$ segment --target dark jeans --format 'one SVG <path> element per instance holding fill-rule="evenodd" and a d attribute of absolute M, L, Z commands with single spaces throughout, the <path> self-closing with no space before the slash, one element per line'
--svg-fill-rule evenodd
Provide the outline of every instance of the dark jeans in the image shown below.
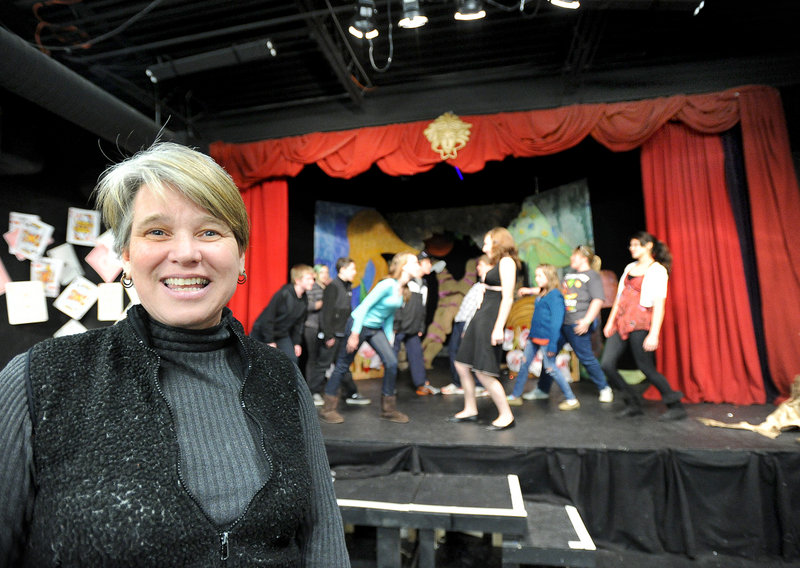
<path fill-rule="evenodd" d="M 405 343 L 407 359 L 409 364 L 409 368 L 414 386 L 417 387 L 424 385 L 428 380 L 424 364 L 424 359 L 420 336 L 416 334 L 397 333 L 394 342 L 394 352 L 396 357 L 399 352 L 402 344 Z"/>
<path fill-rule="evenodd" d="M 614 390 L 620 392 L 626 404 L 636 406 L 641 406 L 642 402 L 637 392 L 631 385 L 627 383 L 617 370 L 617 363 L 629 345 L 638 369 L 644 373 L 646 381 L 656 387 L 665 403 L 672 404 L 679 402 L 683 396 L 681 392 L 673 390 L 665 377 L 657 371 L 655 363 L 655 352 L 645 351 L 642 344 L 648 332 L 644 330 L 630 332 L 629 339 L 623 340 L 618 333 L 607 339 L 601 359 L 601 366 Z"/>
<path fill-rule="evenodd" d="M 343 346 L 345 342 L 343 338 L 337 337 L 332 347 L 327 347 L 324 341 L 320 340 L 320 349 L 315 366 L 312 372 L 312 378 L 309 384 L 311 390 L 311 383 L 319 386 L 319 391 L 312 390 L 312 392 L 322 392 L 325 387 L 326 378 L 325 375 L 329 367 L 335 360 L 340 348 L 344 350 Z M 346 373 L 340 378 L 340 386 L 344 397 L 348 398 L 357 393 L 357 388 L 353 379 L 352 374 L 348 368 Z"/>
<path fill-rule="evenodd" d="M 287 336 L 275 339 L 275 343 L 277 348 L 284 353 L 297 365 L 298 361 L 295 351 L 294 344 L 291 338 Z"/>
<path fill-rule="evenodd" d="M 324 373 L 321 380 L 315 372 L 319 355 L 323 345 L 321 340 L 317 339 L 318 328 L 310 326 L 304 326 L 304 346 L 306 358 L 304 375 L 310 391 L 313 393 L 321 393 L 324 386 Z"/>
<path fill-rule="evenodd" d="M 383 362 L 384 372 L 382 387 L 382 395 L 387 396 L 394 396 L 397 372 L 397 360 L 393 348 L 382 329 L 363 327 L 359 336 L 359 347 L 365 341 L 373 347 Z M 342 345 L 338 353 L 334 370 L 325 388 L 325 393 L 329 395 L 336 395 L 343 377 L 348 373 L 358 348 L 350 354 L 346 350 L 346 338 L 350 336 L 353 320 L 349 318 L 346 327 Z"/>
<path fill-rule="evenodd" d="M 566 324 L 562 325 L 556 353 L 560 352 L 565 343 L 569 343 L 575 355 L 586 370 L 590 378 L 600 391 L 609 385 L 600 364 L 594 354 L 591 336 L 599 324 L 596 319 L 585 334 L 581 335 L 576 334 L 574 330 L 574 324 Z M 553 380 L 543 368 L 537 387 L 544 392 L 549 392 Z"/>

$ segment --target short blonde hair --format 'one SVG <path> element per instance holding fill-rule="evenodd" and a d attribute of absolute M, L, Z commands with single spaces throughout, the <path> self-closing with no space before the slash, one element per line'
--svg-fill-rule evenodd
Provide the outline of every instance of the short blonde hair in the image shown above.
<path fill-rule="evenodd" d="M 242 254 L 246 250 L 249 240 L 249 222 L 246 209 L 239 191 L 229 174 L 210 157 L 186 146 L 169 142 L 157 142 L 147 149 L 139 152 L 127 159 L 106 169 L 101 176 L 94 190 L 97 205 L 107 226 L 114 234 L 114 250 L 118 255 L 129 247 L 133 217 L 133 204 L 138 190 L 145 185 L 155 192 L 171 189 L 179 192 L 192 202 L 207 210 L 216 218 L 224 222 L 232 231 Z"/>
<path fill-rule="evenodd" d="M 290 272 L 290 277 L 291 283 L 294 283 L 301 279 L 304 275 L 308 274 L 315 275 L 314 268 L 308 265 L 304 264 L 298 264 L 291 267 Z"/>

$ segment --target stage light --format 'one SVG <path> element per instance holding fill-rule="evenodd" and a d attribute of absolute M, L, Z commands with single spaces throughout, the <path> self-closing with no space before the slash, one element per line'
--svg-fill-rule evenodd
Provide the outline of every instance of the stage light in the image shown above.
<path fill-rule="evenodd" d="M 352 23 L 348 30 L 351 35 L 360 39 L 372 39 L 380 35 L 373 20 L 376 11 L 374 0 L 359 0 L 356 4 L 356 14 Z"/>
<path fill-rule="evenodd" d="M 576 9 L 580 7 L 580 2 L 577 0 L 548 0 L 552 5 L 568 9 Z"/>
<path fill-rule="evenodd" d="M 403 0 L 402 4 L 403 18 L 398 22 L 398 26 L 403 28 L 410 29 L 417 28 L 423 26 L 428 22 L 428 18 L 420 12 L 419 0 Z"/>
<path fill-rule="evenodd" d="M 482 4 L 480 0 L 457 0 L 457 10 L 453 17 L 457 20 L 465 21 L 481 19 L 486 16 L 486 12 L 482 9 Z"/>

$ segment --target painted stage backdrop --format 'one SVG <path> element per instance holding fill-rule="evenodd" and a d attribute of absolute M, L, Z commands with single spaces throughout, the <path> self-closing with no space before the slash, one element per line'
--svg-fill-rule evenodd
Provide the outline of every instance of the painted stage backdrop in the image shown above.
<path fill-rule="evenodd" d="M 334 277 L 336 259 L 350 256 L 355 261 L 358 273 L 353 283 L 353 307 L 359 304 L 376 282 L 388 275 L 388 262 L 394 254 L 401 251 L 418 252 L 425 250 L 445 261 L 445 268 L 438 272 L 439 293 L 437 309 L 423 344 L 427 367 L 441 349 L 452 327 L 452 321 L 463 297 L 475 281 L 474 259 L 479 256 L 484 234 L 494 226 L 505 226 L 512 233 L 527 271 L 528 282 L 533 282 L 533 271 L 538 264 L 547 263 L 562 268 L 568 266 L 571 252 L 579 244 L 594 244 L 588 187 L 584 179 L 529 196 L 521 204 L 517 203 L 429 210 L 392 214 L 385 218 L 372 208 L 322 201 L 317 202 L 315 214 L 314 247 L 314 263 L 328 265 Z M 464 247 L 455 246 L 455 241 L 466 241 L 470 244 L 465 257 Z M 509 321 L 522 319 L 513 309 Z M 506 346 L 508 350 L 515 350 L 517 341 L 513 340 Z M 523 302 L 516 309 L 530 311 Z"/>

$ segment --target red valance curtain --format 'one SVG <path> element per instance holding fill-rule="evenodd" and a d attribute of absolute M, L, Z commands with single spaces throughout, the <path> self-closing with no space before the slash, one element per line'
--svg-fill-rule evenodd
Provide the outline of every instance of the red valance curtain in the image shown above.
<path fill-rule="evenodd" d="M 470 141 L 450 163 L 466 172 L 480 171 L 488 160 L 545 155 L 572 148 L 588 135 L 613 151 L 625 151 L 640 146 L 669 121 L 679 121 L 700 133 L 721 133 L 741 121 L 748 184 L 754 208 L 758 201 L 767 199 L 752 216 L 762 291 L 772 289 L 765 284 L 782 272 L 775 271 L 777 260 L 784 258 L 784 269 L 792 264 L 788 220 L 800 218 L 800 202 L 778 92 L 768 87 L 750 86 L 707 95 L 677 96 L 634 102 L 572 106 L 549 110 L 460 117 L 471 125 Z M 236 145 L 219 142 L 210 146 L 211 155 L 230 172 L 243 192 L 273 191 L 269 186 L 259 186 L 266 181 L 296 176 L 306 164 L 315 163 L 331 177 L 352 178 L 375 164 L 388 175 L 409 175 L 426 171 L 442 160 L 423 135 L 429 121 L 337 132 L 321 133 Z M 777 388 L 787 396 L 793 375 L 800 372 L 800 361 L 790 341 L 796 340 L 800 318 L 800 303 L 767 299 L 763 306 L 771 372 Z M 234 310 L 248 329 L 252 322 L 250 314 L 257 314 L 277 288 L 257 291 L 251 285 L 236 295 L 248 295 L 248 314 Z M 796 298 L 800 292 L 800 278 L 781 279 L 781 298 Z M 282 283 L 286 277 L 286 259 L 281 264 L 264 270 Z M 249 209 L 253 226 L 263 223 L 267 210 Z M 250 252 L 250 265 L 265 263 L 263 248 L 259 253 Z M 780 239 L 764 239 L 773 228 L 785 232 Z M 774 226 L 769 220 L 771 213 L 777 213 L 783 223 Z M 285 251 L 285 240 L 264 245 Z M 698 378 L 699 384 L 713 384 L 713 377 Z M 664 333 L 677 324 L 666 321 Z M 670 223 L 680 223 L 681 219 L 670 219 Z M 767 259 L 760 258 L 766 248 Z M 698 271 L 703 267 L 687 267 Z"/>

